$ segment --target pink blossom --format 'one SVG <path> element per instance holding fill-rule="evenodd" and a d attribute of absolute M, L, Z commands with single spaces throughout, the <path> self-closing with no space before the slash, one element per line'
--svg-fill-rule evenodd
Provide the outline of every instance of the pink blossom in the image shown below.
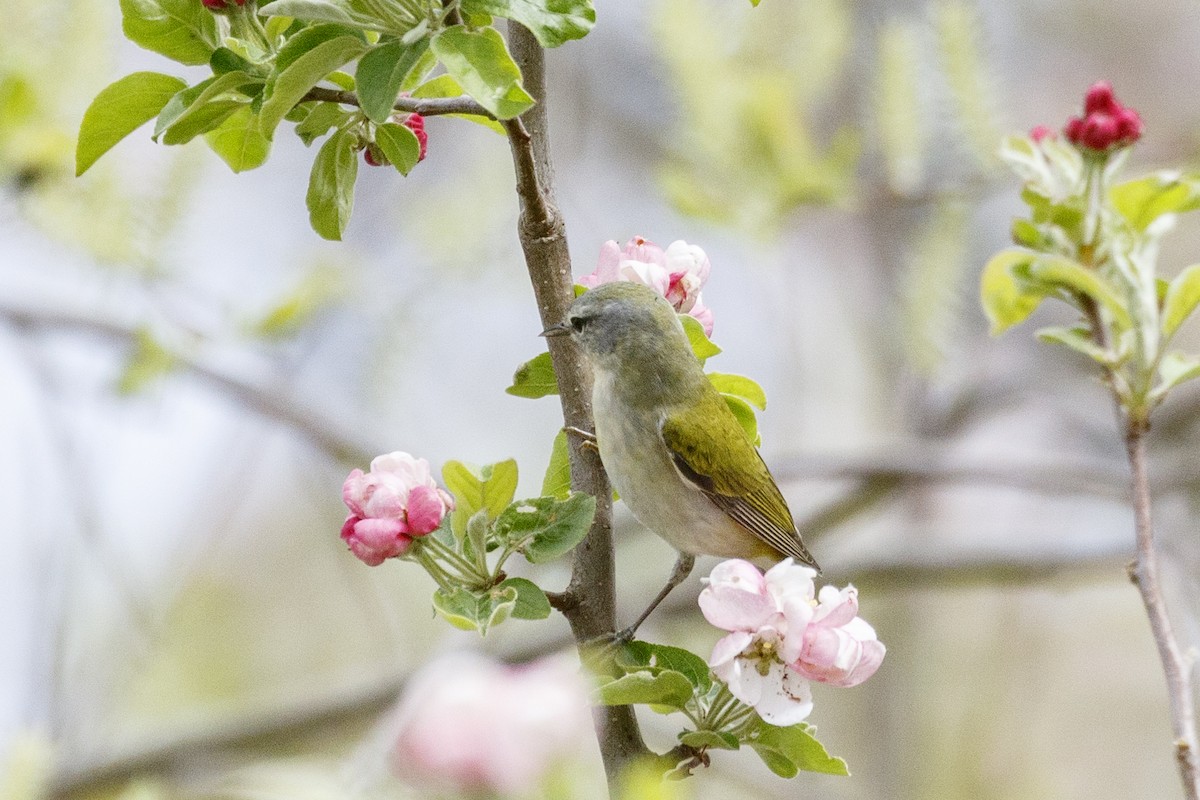
<path fill-rule="evenodd" d="M 813 582 L 816 572 L 787 558 L 763 575 L 749 561 L 728 560 L 715 567 L 698 599 L 702 612 L 711 624 L 731 632 L 716 643 L 708 664 L 736 698 L 753 707 L 767 723 L 786 727 L 807 718 L 813 707 L 809 680 L 851 687 L 865 680 L 878 669 L 886 650 L 871 627 L 857 615 L 857 592 L 852 586 L 840 591 L 827 585 L 817 596 Z"/>
<path fill-rule="evenodd" d="M 463 653 L 444 657 L 428 665 L 412 679 L 398 710 L 398 731 L 392 751 L 392 769 L 405 781 L 428 791 L 473 796 L 490 793 L 506 796 L 524 796 L 535 792 L 548 773 L 586 747 L 592 731 L 586 684 L 573 664 L 556 657 L 516 667 L 499 665 L 478 654 Z"/>
<path fill-rule="evenodd" d="M 437 529 L 446 513 L 454 507 L 452 498 L 438 487 L 432 476 L 429 464 L 425 459 L 417 459 L 406 453 L 399 451 L 376 457 L 371 463 L 369 473 L 354 469 L 343 484 L 343 499 L 350 511 L 341 531 L 341 536 L 356 557 L 373 567 L 389 558 L 403 555 L 410 547 L 414 538 L 423 536 Z"/>
<path fill-rule="evenodd" d="M 700 321 L 707 333 L 711 335 L 713 314 L 701 301 L 701 291 L 709 276 L 711 265 L 707 256 L 701 248 L 681 240 L 672 243 L 665 250 L 639 235 L 627 242 L 623 249 L 613 240 L 606 241 L 601 249 L 596 269 L 590 274 L 580 279 L 579 284 L 589 288 L 605 283 L 620 281 L 636 282 L 648 286 L 667 299 L 679 313 L 690 315 Z"/>
<path fill-rule="evenodd" d="M 1028 136 L 1036 143 L 1040 143 L 1047 138 L 1051 139 L 1055 139 L 1057 135 L 1053 129 L 1045 125 L 1038 125 L 1031 129 Z"/>
<path fill-rule="evenodd" d="M 1115 97 L 1111 84 L 1106 81 L 1099 81 L 1090 87 L 1085 96 L 1084 116 L 1071 118 L 1066 124 L 1063 131 L 1065 137 L 1075 145 L 1097 151 L 1106 151 L 1113 148 L 1131 145 L 1141 137 L 1143 126 L 1142 120 L 1136 111 L 1121 104 Z"/>

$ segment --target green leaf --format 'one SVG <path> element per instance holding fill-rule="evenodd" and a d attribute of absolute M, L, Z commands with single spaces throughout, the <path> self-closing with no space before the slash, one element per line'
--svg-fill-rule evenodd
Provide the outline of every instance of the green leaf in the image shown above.
<path fill-rule="evenodd" d="M 765 410 L 767 401 L 764 390 L 758 383 L 747 377 L 734 374 L 708 373 L 709 380 L 720 393 L 743 399 L 760 410 Z"/>
<path fill-rule="evenodd" d="M 355 136 L 347 131 L 338 131 L 329 138 L 318 152 L 313 164 L 306 200 L 312 228 L 325 239 L 340 240 L 353 210 L 354 186 L 357 175 L 357 142 Z"/>
<path fill-rule="evenodd" d="M 260 84 L 258 80 L 241 72 L 230 72 L 211 78 L 177 93 L 159 114 L 154 133 L 155 138 L 162 137 L 163 144 L 172 145 L 185 143 L 196 136 L 216 128 L 238 109 L 249 102 L 249 98 L 237 92 L 243 86 Z"/>
<path fill-rule="evenodd" d="M 704 659 L 687 650 L 681 648 L 651 643 L 638 640 L 627 643 L 617 654 L 617 663 L 628 671 L 649 671 L 656 674 L 664 670 L 674 671 L 684 675 L 691 685 L 704 694 L 712 687 L 711 671 Z"/>
<path fill-rule="evenodd" d="M 1013 271 L 1015 266 L 1029 264 L 1037 255 L 1026 251 L 1004 250 L 993 257 L 984 268 L 981 279 L 981 300 L 985 313 L 992 324 L 991 333 L 997 335 L 1026 319 L 1040 304 L 1045 297 L 1043 293 L 1030 291 L 1017 281 Z"/>
<path fill-rule="evenodd" d="M 542 484 L 542 495 L 556 498 L 562 500 L 569 496 L 571 489 L 571 478 L 568 448 L 567 435 L 565 431 L 560 430 L 553 441 L 551 456 Z"/>
<path fill-rule="evenodd" d="M 731 411 L 745 432 L 749 440 L 756 446 L 761 445 L 761 436 L 758 429 L 758 423 L 754 410 L 746 401 L 739 397 L 723 394 L 722 396 Z"/>
<path fill-rule="evenodd" d="M 431 41 L 432 50 L 447 70 L 474 99 L 499 119 L 509 119 L 517 116 L 534 104 L 534 100 L 523 88 L 519 69 L 509 53 L 503 38 L 493 27 L 470 32 L 462 26 L 452 26 L 439 32 Z"/>
<path fill-rule="evenodd" d="M 388 160 L 401 174 L 406 175 L 416 166 L 420 158 L 420 143 L 414 133 L 408 128 L 402 125 L 394 123 L 386 123 L 376 127 L 375 142 Z"/>
<path fill-rule="evenodd" d="M 256 168 L 264 164 L 269 155 L 271 143 L 261 132 L 258 119 L 249 105 L 242 105 L 216 129 L 205 134 L 206 141 L 212 150 L 236 173 Z"/>
<path fill-rule="evenodd" d="M 1159 399 L 1171 389 L 1185 382 L 1200 377 L 1200 360 L 1178 351 L 1172 351 L 1165 354 L 1160 363 L 1159 369 L 1160 385 L 1156 387 L 1153 393 L 1155 399 Z"/>
<path fill-rule="evenodd" d="M 455 533 L 460 539 L 465 536 L 467 520 L 484 506 L 483 481 L 478 472 L 462 462 L 451 460 L 444 464 L 442 472 L 443 481 L 455 500 L 455 506 L 451 515 L 452 527 Z"/>
<path fill-rule="evenodd" d="M 595 24 L 595 13 L 591 0 L 462 0 L 461 7 L 463 12 L 471 14 L 488 14 L 517 21 L 530 30 L 544 48 L 554 48 L 568 41 L 585 37 Z"/>
<path fill-rule="evenodd" d="M 400 41 L 392 41 L 378 45 L 366 53 L 359 61 L 356 73 L 356 84 L 361 107 L 368 118 L 377 123 L 385 123 L 392 113 L 394 104 L 409 73 L 428 50 L 428 39 L 422 39 L 409 46 Z"/>
<path fill-rule="evenodd" d="M 484 636 L 490 628 L 505 621 L 513 612 L 517 603 L 517 591 L 515 587 L 501 585 L 479 593 L 473 592 L 461 587 L 450 589 L 439 588 L 433 595 L 433 605 L 436 612 L 454 626 L 464 630 L 477 630 Z"/>
<path fill-rule="evenodd" d="M 176 356 L 161 345 L 153 335 L 145 328 L 137 331 L 134 341 L 134 349 L 118 381 L 117 390 L 121 395 L 129 395 L 138 392 L 157 379 L 167 374 L 175 368 L 178 362 Z"/>
<path fill-rule="evenodd" d="M 344 287 L 344 278 L 341 270 L 329 264 L 319 263 L 308 270 L 301 280 L 271 308 L 248 327 L 254 334 L 267 338 L 280 339 L 293 336 L 301 330 L 322 310 L 328 307 L 332 301 L 340 295 Z"/>
<path fill-rule="evenodd" d="M 534 399 L 558 394 L 557 379 L 549 352 L 540 354 L 531 360 L 521 365 L 514 374 L 511 385 L 505 390 L 508 394 L 521 397 Z"/>
<path fill-rule="evenodd" d="M 667 706 L 673 708 L 684 708 L 693 696 L 693 686 L 683 674 L 668 669 L 655 674 L 647 671 L 630 673 L 598 687 L 597 692 L 597 700 L 599 704 L 613 706 L 639 704 L 647 704 Z"/>
<path fill-rule="evenodd" d="M 1162 327 L 1164 337 L 1170 338 L 1183 322 L 1192 314 L 1200 300 L 1200 263 L 1186 268 L 1170 282 L 1166 296 L 1163 300 Z"/>
<path fill-rule="evenodd" d="M 330 0 L 276 0 L 260 7 L 259 15 L 271 17 L 286 17 L 311 22 L 325 22 L 373 30 L 378 30 L 378 24 L 366 16 L 358 13 L 343 3 Z"/>
<path fill-rule="evenodd" d="M 340 125 L 351 116 L 348 112 L 343 111 L 338 104 L 330 102 L 322 102 L 315 105 L 303 119 L 295 126 L 294 131 L 308 147 L 315 139 L 326 134 L 331 129 Z"/>
<path fill-rule="evenodd" d="M 1089 296 L 1110 312 L 1116 325 L 1127 329 L 1133 326 L 1130 314 L 1118 292 L 1096 272 L 1088 269 L 1068 258 L 1044 255 L 1037 257 L 1027 265 L 1022 264 L 1014 267 L 1014 274 L 1019 278 L 1026 277 L 1040 284 L 1047 289 L 1063 288 Z"/>
<path fill-rule="evenodd" d="M 210 55 L 209 65 L 215 75 L 219 75 L 231 72 L 242 72 L 264 78 L 266 75 L 263 67 L 248 60 L 241 55 L 227 47 L 219 47 Z"/>
<path fill-rule="evenodd" d="M 804 723 L 784 728 L 776 727 L 763 722 L 752 733 L 746 743 L 758 754 L 771 770 L 782 777 L 793 778 L 800 770 L 837 775 L 850 775 L 844 759 L 830 756 L 823 746 L 813 735 L 814 729 Z"/>
<path fill-rule="evenodd" d="M 735 750 L 740 749 L 740 742 L 734 734 L 724 731 L 701 730 L 697 731 L 684 731 L 677 735 L 682 744 L 699 749 L 712 749 Z"/>
<path fill-rule="evenodd" d="M 595 513 L 595 499 L 589 495 L 576 492 L 562 502 L 550 496 L 513 502 L 496 519 L 495 534 L 512 549 L 521 552 L 531 563 L 543 563 L 559 557 L 570 551 L 586 536 Z"/>
<path fill-rule="evenodd" d="M 518 482 L 518 464 L 513 458 L 484 467 L 481 472 L 483 478 L 482 491 L 482 508 L 487 511 L 490 518 L 495 519 L 506 509 L 513 500 Z"/>
<path fill-rule="evenodd" d="M 275 57 L 273 71 L 277 75 L 283 72 L 301 57 L 323 43 L 345 36 L 353 36 L 366 45 L 366 40 L 361 32 L 351 27 L 339 24 L 318 24 L 304 28 L 286 40 Z"/>
<path fill-rule="evenodd" d="M 217 47 L 220 37 L 216 21 L 212 13 L 197 0 L 120 0 L 123 32 L 127 38 L 142 47 L 187 65 L 207 65 L 212 54 Z"/>
<path fill-rule="evenodd" d="M 710 340 L 705 332 L 702 324 L 692 316 L 680 314 L 678 317 L 684 329 L 693 351 L 702 364 L 709 358 L 722 353 L 721 349 Z"/>
<path fill-rule="evenodd" d="M 422 84 L 411 91 L 411 96 L 415 99 L 430 99 L 456 97 L 461 97 L 466 94 L 454 76 L 443 74 Z M 444 116 L 461 118 L 487 128 L 503 136 L 508 135 L 502 125 L 494 119 L 476 114 L 449 114 Z M 436 56 L 434 61 L 436 65 Z"/>
<path fill-rule="evenodd" d="M 550 615 L 552 607 L 545 593 L 535 583 L 523 578 L 509 578 L 498 585 L 502 589 L 511 587 L 517 594 L 516 604 L 512 611 L 512 617 L 520 619 L 535 620 L 544 619 Z"/>
<path fill-rule="evenodd" d="M 1089 329 L 1080 327 L 1071 328 L 1061 327 L 1048 327 L 1037 331 L 1035 335 L 1042 341 L 1063 345 L 1082 353 L 1103 365 L 1113 365 L 1116 360 L 1115 354 L 1109 349 L 1100 347 L 1093 338 Z"/>
<path fill-rule="evenodd" d="M 100 92 L 85 111 L 81 125 L 76 150 L 76 176 L 81 175 L 100 157 L 124 138 L 160 113 L 174 95 L 188 86 L 182 79 L 154 72 L 136 72 L 113 83 Z"/>
<path fill-rule="evenodd" d="M 342 35 L 319 44 L 306 52 L 280 72 L 268 86 L 269 95 L 263 104 L 260 114 L 262 131 L 268 138 L 272 138 L 275 128 L 288 112 L 322 79 L 357 56 L 366 47 L 358 37 L 350 35 Z"/>
<path fill-rule="evenodd" d="M 1183 175 L 1177 172 L 1166 171 L 1115 185 L 1109 191 L 1109 202 L 1129 223 L 1137 231 L 1143 231 L 1164 214 L 1175 214 L 1200 208 L 1200 183 L 1194 175 Z"/>

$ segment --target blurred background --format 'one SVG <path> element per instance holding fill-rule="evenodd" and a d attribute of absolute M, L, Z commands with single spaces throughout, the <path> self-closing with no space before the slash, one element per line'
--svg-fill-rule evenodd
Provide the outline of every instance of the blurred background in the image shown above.
<path fill-rule="evenodd" d="M 863 613 L 890 648 L 879 674 L 853 691 L 818 686 L 812 723 L 854 776 L 775 778 L 751 752 L 723 753 L 687 787 L 695 798 L 1179 798 L 1161 671 L 1137 594 L 1124 575 L 1133 547 L 1124 455 L 1105 390 L 1080 358 L 1032 341 L 1033 323 L 994 341 L 976 301 L 979 268 L 1007 239 L 1020 188 L 993 155 L 1002 134 L 1066 122 L 1092 81 L 1105 77 L 1147 123 L 1130 170 L 1194 165 L 1200 152 L 1200 8 L 1184 0 L 1011 0 L 762 0 L 599 0 L 595 32 L 549 54 L 551 123 L 559 194 L 578 275 L 589 273 L 604 239 L 688 240 L 709 252 L 718 370 L 752 375 L 768 392 L 762 447 L 831 582 L 859 586 Z M 167 149 L 139 130 L 79 180 L 73 177 L 74 132 L 96 91 L 130 70 L 186 71 L 123 40 L 116 2 L 13 0 L 0 30 L 0 698 L 0 795 L 6 799 L 343 798 L 363 775 L 377 723 L 413 669 L 438 651 L 479 645 L 507 659 L 566 644 L 566 624 L 510 621 L 481 641 L 432 617 L 429 579 L 409 563 L 365 568 L 339 542 L 341 479 L 376 453 L 400 449 L 441 462 L 519 459 L 522 493 L 536 495 L 560 419 L 556 402 L 506 396 L 512 370 L 544 347 L 515 233 L 516 204 L 507 144 L 489 130 L 452 119 L 429 119 L 429 157 L 408 177 L 363 167 L 345 243 L 325 243 L 310 230 L 303 201 L 313 152 L 281 135 L 266 167 L 235 176 L 201 143 Z M 1157 517 L 1176 621 L 1187 644 L 1199 641 L 1197 391 L 1184 388 L 1160 412 L 1150 448 Z M 629 621 L 667 576 L 673 554 L 619 510 L 622 617 Z M 706 653 L 719 636 L 694 606 L 707 560 L 643 635 Z M 1198 259 L 1200 228 L 1185 218 L 1163 253 L 1168 274 Z M 646 715 L 647 740 L 666 750 L 674 721 Z M 1033 322 L 1062 325 L 1066 311 L 1046 306 Z M 565 584 L 566 564 L 540 573 L 550 589 Z M 1182 346 L 1200 349 L 1200 331 L 1184 329 Z"/>

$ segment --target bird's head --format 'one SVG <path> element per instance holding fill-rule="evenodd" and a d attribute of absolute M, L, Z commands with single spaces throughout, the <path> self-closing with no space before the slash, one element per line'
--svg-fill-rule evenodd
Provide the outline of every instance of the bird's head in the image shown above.
<path fill-rule="evenodd" d="M 648 287 L 633 282 L 612 282 L 592 288 L 576 299 L 570 307 L 565 321 L 544 331 L 545 336 L 572 335 L 597 366 L 604 367 L 621 363 L 631 358 L 645 358 L 664 351 L 672 352 L 682 347 L 685 353 L 691 354 L 686 337 L 674 309 L 667 300 Z"/>

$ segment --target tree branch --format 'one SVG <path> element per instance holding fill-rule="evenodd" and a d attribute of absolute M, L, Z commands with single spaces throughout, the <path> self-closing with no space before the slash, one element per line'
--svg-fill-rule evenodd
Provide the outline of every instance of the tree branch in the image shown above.
<path fill-rule="evenodd" d="M 518 231 L 543 328 L 562 322 L 573 299 L 573 281 L 564 223 L 555 203 L 548 135 L 544 54 L 534 36 L 520 24 L 508 24 L 510 50 L 523 75 L 524 87 L 538 102 L 519 119 L 504 121 L 512 153 L 520 208 Z M 562 608 L 578 645 L 615 633 L 615 562 L 612 523 L 611 489 L 597 452 L 583 447 L 579 437 L 567 437 L 573 488 L 597 498 L 596 516 L 590 532 L 575 550 L 572 571 Z M 592 430 L 591 374 L 574 342 L 568 337 L 548 338 L 548 346 L 558 382 L 565 426 Z M 611 792 L 616 790 L 616 778 L 631 761 L 648 754 L 632 706 L 604 707 L 595 709 L 600 747 Z"/>
<path fill-rule="evenodd" d="M 463 96 L 448 98 L 421 98 L 399 97 L 393 106 L 395 110 L 410 113 L 416 113 L 426 116 L 434 116 L 452 114 L 464 114 L 484 117 L 490 119 L 496 119 L 493 115 L 470 97 Z M 362 106 L 355 92 L 316 86 L 310 89 L 300 102 L 312 101 L 331 102 L 358 107 Z"/>
<path fill-rule="evenodd" d="M 1157 554 L 1154 544 L 1150 492 L 1147 473 L 1144 437 L 1148 426 L 1135 415 L 1127 419 L 1126 446 L 1131 471 L 1136 534 L 1136 559 L 1130 567 L 1130 578 L 1138 589 L 1147 613 L 1166 679 L 1176 756 L 1187 800 L 1200 800 L 1200 769 L 1191 674 L 1192 659 L 1182 651 L 1174 632 L 1167 611 L 1159 577 Z"/>

